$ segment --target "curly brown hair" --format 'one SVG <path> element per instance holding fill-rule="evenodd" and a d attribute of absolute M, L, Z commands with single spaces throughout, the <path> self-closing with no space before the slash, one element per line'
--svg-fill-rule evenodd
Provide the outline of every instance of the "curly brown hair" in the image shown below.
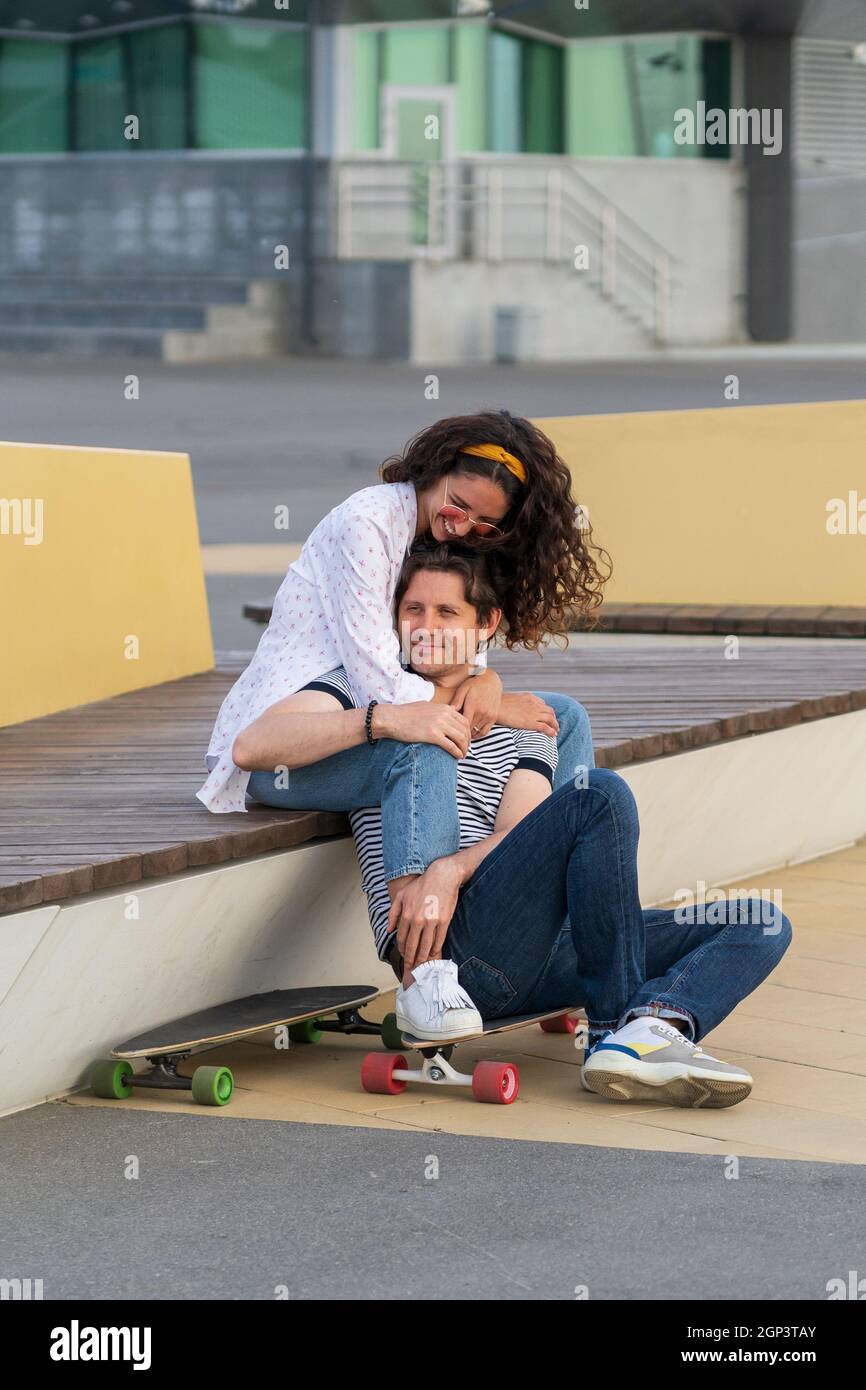
<path fill-rule="evenodd" d="M 602 602 L 602 589 L 613 568 L 608 553 L 594 542 L 587 515 L 572 498 L 572 475 L 548 436 L 532 422 L 501 409 L 442 419 L 413 436 L 401 454 L 386 458 L 380 471 L 384 483 L 411 482 L 422 493 L 447 473 L 473 473 L 490 479 L 502 489 L 510 503 L 501 538 L 471 537 L 472 548 L 486 556 L 492 584 L 503 612 L 504 642 L 508 648 L 522 646 L 535 651 L 546 636 L 563 634 L 578 617 L 588 629 L 598 625 L 596 610 Z M 466 445 L 497 443 L 523 462 L 527 475 L 525 485 L 503 463 L 460 452 Z"/>

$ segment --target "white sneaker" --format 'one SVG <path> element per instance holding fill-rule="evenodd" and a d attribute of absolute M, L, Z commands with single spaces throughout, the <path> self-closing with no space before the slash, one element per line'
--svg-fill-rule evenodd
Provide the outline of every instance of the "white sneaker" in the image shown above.
<path fill-rule="evenodd" d="M 450 1040 L 456 1037 L 481 1033 L 483 1029 L 483 1020 L 470 997 L 459 983 L 457 963 L 449 959 L 429 961 L 413 969 L 414 982 L 407 988 L 399 987 L 396 998 L 396 1023 L 401 1030 L 416 1037 L 438 1041 Z"/>

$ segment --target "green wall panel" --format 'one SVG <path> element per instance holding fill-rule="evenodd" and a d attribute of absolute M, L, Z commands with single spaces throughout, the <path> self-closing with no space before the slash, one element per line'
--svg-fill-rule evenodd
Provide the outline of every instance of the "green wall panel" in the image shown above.
<path fill-rule="evenodd" d="M 297 148 L 305 146 L 305 37 L 301 31 L 283 32 L 253 25 L 220 23 L 194 25 L 195 143 L 198 148 Z"/>
<path fill-rule="evenodd" d="M 483 152 L 487 147 L 487 106 L 488 102 L 487 63 L 487 26 L 483 24 L 462 24 L 455 27 L 455 80 L 457 84 L 457 149 L 459 153 Z"/>
<path fill-rule="evenodd" d="M 636 153 L 636 141 L 630 100 L 625 50 L 621 42 L 591 42 L 570 44 L 566 52 L 566 152 L 576 155 L 632 155 Z"/>
<path fill-rule="evenodd" d="M 450 80 L 449 63 L 449 26 L 423 26 L 383 29 L 384 53 L 384 81 L 402 85 L 444 84 Z"/>
<path fill-rule="evenodd" d="M 380 32 L 370 30 L 356 30 L 352 36 L 352 88 L 353 148 L 358 151 L 376 150 L 379 146 L 379 64 Z"/>
<path fill-rule="evenodd" d="M 64 43 L 37 42 L 16 39 L 0 41 L 0 153 L 30 152 L 61 152 L 67 148 L 67 49 Z"/>
<path fill-rule="evenodd" d="M 131 143 L 124 138 L 124 121 L 130 110 L 126 91 L 123 50 L 120 36 L 86 41 L 74 46 L 74 65 L 75 147 L 82 151 L 130 150 Z"/>

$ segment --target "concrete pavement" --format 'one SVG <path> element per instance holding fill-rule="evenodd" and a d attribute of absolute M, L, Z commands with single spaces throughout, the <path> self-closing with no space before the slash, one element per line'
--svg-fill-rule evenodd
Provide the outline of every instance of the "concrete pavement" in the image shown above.
<path fill-rule="evenodd" d="M 368 1129 L 196 1116 L 51 1104 L 0 1121 L 0 1277 L 43 1278 L 45 1299 L 272 1299 L 283 1285 L 290 1299 L 435 1300 L 451 1298 L 488 1300 L 673 1299 L 826 1300 L 828 1281 L 862 1268 L 866 1231 L 866 1168 L 743 1158 L 737 1179 L 727 1178 L 724 1158 Z"/>

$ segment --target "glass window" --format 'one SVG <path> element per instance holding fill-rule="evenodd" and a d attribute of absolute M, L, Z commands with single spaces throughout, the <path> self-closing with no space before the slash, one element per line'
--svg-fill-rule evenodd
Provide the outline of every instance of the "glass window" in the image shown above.
<path fill-rule="evenodd" d="M 124 138 L 124 119 L 130 112 L 126 94 L 123 47 L 120 35 L 107 38 L 83 41 L 72 46 L 74 85 L 74 148 L 85 151 L 129 150 L 130 142 Z"/>
<path fill-rule="evenodd" d="M 700 40 L 672 37 L 668 39 L 627 42 L 625 46 L 634 121 L 634 130 L 638 154 L 659 157 L 675 157 L 678 152 L 698 153 L 698 147 L 678 146 L 674 139 L 674 113 L 678 107 L 687 106 L 693 110 L 702 90 Z"/>
<path fill-rule="evenodd" d="M 186 41 L 185 25 L 173 24 L 74 44 L 72 49 L 75 96 L 75 148 L 89 151 L 184 148 L 187 142 L 185 89 Z M 138 140 L 126 139 L 127 116 L 138 116 Z"/>
<path fill-rule="evenodd" d="M 452 26 L 445 24 L 436 26 L 419 25 L 376 29 L 356 29 L 352 36 L 352 76 L 353 146 L 355 150 L 373 151 L 381 148 L 380 107 L 382 85 L 417 86 L 445 85 L 454 81 L 454 68 L 460 63 L 460 55 L 452 57 L 458 46 Z"/>
<path fill-rule="evenodd" d="M 522 40 L 523 125 L 522 150 L 528 153 L 561 153 L 563 149 L 563 47 L 534 40 Z"/>
<path fill-rule="evenodd" d="M 569 45 L 566 60 L 566 146 L 571 155 L 620 155 L 689 158 L 730 156 L 727 146 L 677 144 L 674 138 L 676 109 L 686 107 L 694 110 L 699 99 L 707 100 L 707 105 L 728 108 L 730 97 L 730 42 L 700 39 L 696 36 L 673 35 L 656 39 L 578 41 Z"/>
<path fill-rule="evenodd" d="M 305 82 L 306 34 L 301 28 L 282 30 L 253 23 L 174 23 L 138 30 L 130 30 L 68 44 L 19 39 L 0 41 L 0 152 L 59 151 L 70 148 L 86 151 L 182 150 L 192 142 L 198 148 L 296 149 L 305 146 L 306 100 Z M 126 139 L 127 119 L 131 114 L 139 117 L 138 141 Z M 72 75 L 72 119 L 70 128 L 67 92 Z M 188 83 L 195 85 L 190 101 Z"/>
<path fill-rule="evenodd" d="M 189 26 L 174 24 L 169 26 L 133 31 L 124 36 L 128 47 L 129 111 L 139 117 L 139 149 L 181 149 L 187 145 L 186 80 L 186 63 Z"/>
<path fill-rule="evenodd" d="M 489 149 L 504 153 L 560 153 L 563 149 L 563 47 L 524 38 L 502 31 L 493 30 L 490 35 L 490 122 Z"/>
<path fill-rule="evenodd" d="M 731 43 L 726 40 L 706 40 L 702 44 L 703 95 L 708 108 L 719 108 L 727 110 L 731 104 Z M 729 158 L 731 153 L 728 145 L 705 145 L 703 149 L 703 156 L 709 158 Z"/>
<path fill-rule="evenodd" d="M 12 39 L 0 41 L 0 153 L 61 152 L 67 148 L 67 49 L 64 43 Z"/>
<path fill-rule="evenodd" d="M 194 142 L 197 148 L 279 149 L 304 147 L 306 143 L 305 36 L 302 30 L 284 31 L 264 26 L 229 23 L 199 23 L 193 26 L 195 99 Z"/>
<path fill-rule="evenodd" d="M 490 126 L 489 147 L 491 151 L 502 153 L 517 153 L 521 150 L 522 112 L 521 64 L 521 42 L 516 36 L 499 31 L 493 31 L 490 36 Z"/>
<path fill-rule="evenodd" d="M 561 153 L 564 148 L 564 48 L 485 26 L 420 25 L 356 31 L 353 37 L 353 82 L 354 148 L 361 151 L 380 148 L 378 116 L 381 83 L 409 86 L 456 85 L 458 125 L 454 146 L 459 151 L 488 149 L 500 153 Z"/>

